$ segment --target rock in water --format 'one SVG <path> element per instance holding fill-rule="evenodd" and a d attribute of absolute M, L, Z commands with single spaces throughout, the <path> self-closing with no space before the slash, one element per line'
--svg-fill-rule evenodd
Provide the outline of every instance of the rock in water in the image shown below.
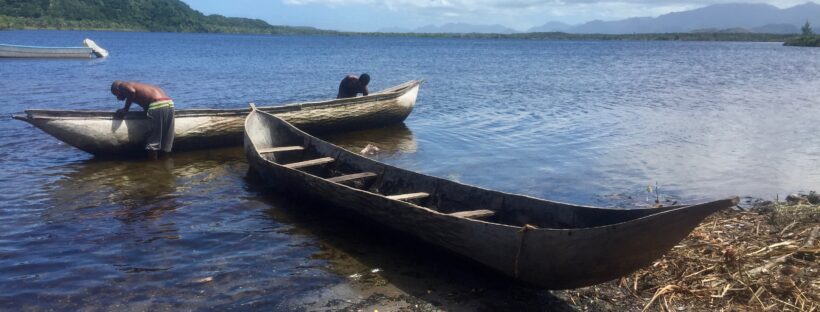
<path fill-rule="evenodd" d="M 793 193 L 794 194 L 789 194 L 786 198 L 786 202 L 791 205 L 800 204 L 808 201 L 805 195 L 804 195 Z"/>
<path fill-rule="evenodd" d="M 379 153 L 380 149 L 376 146 L 372 144 L 368 144 L 360 153 L 364 155 L 374 155 L 378 153 Z"/>

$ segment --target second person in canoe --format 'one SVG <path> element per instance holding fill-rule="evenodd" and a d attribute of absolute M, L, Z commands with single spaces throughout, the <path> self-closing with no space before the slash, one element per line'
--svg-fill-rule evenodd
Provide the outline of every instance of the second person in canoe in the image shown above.
<path fill-rule="evenodd" d="M 347 98 L 356 97 L 358 93 L 362 93 L 364 97 L 369 94 L 367 86 L 370 80 L 369 74 L 364 73 L 358 77 L 351 75 L 346 76 L 340 83 L 337 98 Z"/>

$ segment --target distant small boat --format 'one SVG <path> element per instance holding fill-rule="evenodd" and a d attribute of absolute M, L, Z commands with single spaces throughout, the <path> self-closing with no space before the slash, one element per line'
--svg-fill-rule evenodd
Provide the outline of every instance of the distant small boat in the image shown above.
<path fill-rule="evenodd" d="M 604 282 L 626 275 L 653 262 L 683 239 L 705 218 L 716 211 L 736 205 L 737 197 L 697 205 L 638 209 L 613 209 L 573 205 L 475 187 L 395 167 L 361 156 L 307 134 L 285 121 L 263 111 L 253 110 L 245 120 L 245 151 L 250 167 L 268 183 L 286 191 L 325 201 L 383 225 L 421 239 L 476 261 L 524 283 L 548 289 L 576 288 Z M 488 175 L 498 168 L 479 168 Z"/>
<path fill-rule="evenodd" d="M 100 47 L 90 39 L 83 40 L 84 47 L 50 47 L 30 46 L 12 45 L 0 44 L 0 57 L 5 58 L 90 58 L 95 57 L 104 58 L 109 55 L 108 51 Z"/>
<path fill-rule="evenodd" d="M 422 81 L 413 80 L 366 96 L 314 102 L 307 102 L 276 106 L 260 107 L 259 109 L 272 113 L 312 133 L 318 133 L 372 128 L 402 122 L 412 112 Z M 26 110 L 25 114 L 13 115 L 13 118 L 27 122 L 60 140 L 70 145 L 95 155 L 111 155 L 133 153 L 144 150 L 145 138 L 151 126 L 144 112 L 131 110 L 123 119 L 113 119 L 114 109 L 110 111 L 67 110 Z M 173 146 L 174 151 L 201 149 L 242 144 L 244 119 L 250 109 L 180 109 L 175 112 L 175 140 Z"/>

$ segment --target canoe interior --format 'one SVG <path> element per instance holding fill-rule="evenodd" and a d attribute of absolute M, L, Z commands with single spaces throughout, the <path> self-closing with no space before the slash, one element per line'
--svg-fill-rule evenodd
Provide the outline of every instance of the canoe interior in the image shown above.
<path fill-rule="evenodd" d="M 334 161 L 298 168 L 303 172 L 324 179 L 332 179 L 365 173 L 373 173 L 366 178 L 345 182 L 347 186 L 382 196 L 427 193 L 406 201 L 442 214 L 448 214 L 487 210 L 492 211 L 492 215 L 481 217 L 480 221 L 518 227 L 529 225 L 539 228 L 562 229 L 573 229 L 599 227 L 621 223 L 654 214 L 675 209 L 680 207 L 633 209 L 613 209 L 573 205 L 483 189 L 402 169 L 368 159 L 313 137 L 280 120 L 276 120 L 264 114 L 251 114 L 246 125 L 246 131 L 255 134 L 249 137 L 258 151 L 266 148 L 298 146 L 303 148 L 271 153 L 260 153 L 261 157 L 272 163 L 285 165 L 329 158 Z"/>

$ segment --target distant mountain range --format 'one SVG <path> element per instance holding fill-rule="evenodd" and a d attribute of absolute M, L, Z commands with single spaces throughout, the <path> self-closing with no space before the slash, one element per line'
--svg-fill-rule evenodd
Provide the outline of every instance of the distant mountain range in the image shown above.
<path fill-rule="evenodd" d="M 550 27 L 555 31 L 574 33 L 622 34 L 637 33 L 678 33 L 709 30 L 721 30 L 744 31 L 762 33 L 799 33 L 801 26 L 807 21 L 815 25 L 820 25 L 820 6 L 812 1 L 804 4 L 785 9 L 780 9 L 774 6 L 766 4 L 717 4 L 689 11 L 670 13 L 655 18 L 649 17 L 638 17 L 615 21 L 593 21 L 561 30 L 548 26 L 553 24 L 549 23 L 529 30 L 549 31 Z"/>
<path fill-rule="evenodd" d="M 820 26 L 820 5 L 812 1 L 789 8 L 782 9 L 766 4 L 748 4 L 742 3 L 713 5 L 688 11 L 671 13 L 655 17 L 637 17 L 614 21 L 604 21 L 598 20 L 576 25 L 553 21 L 526 30 L 526 32 L 560 32 L 582 34 L 627 34 L 708 32 L 715 33 L 751 33 L 792 34 L 800 32 L 800 27 L 807 21 L 814 25 Z M 477 25 L 461 23 L 450 23 L 439 26 L 430 25 L 414 29 L 388 28 L 379 30 L 379 32 L 410 33 L 483 33 L 506 34 L 515 33 L 519 31 L 500 25 Z"/>

